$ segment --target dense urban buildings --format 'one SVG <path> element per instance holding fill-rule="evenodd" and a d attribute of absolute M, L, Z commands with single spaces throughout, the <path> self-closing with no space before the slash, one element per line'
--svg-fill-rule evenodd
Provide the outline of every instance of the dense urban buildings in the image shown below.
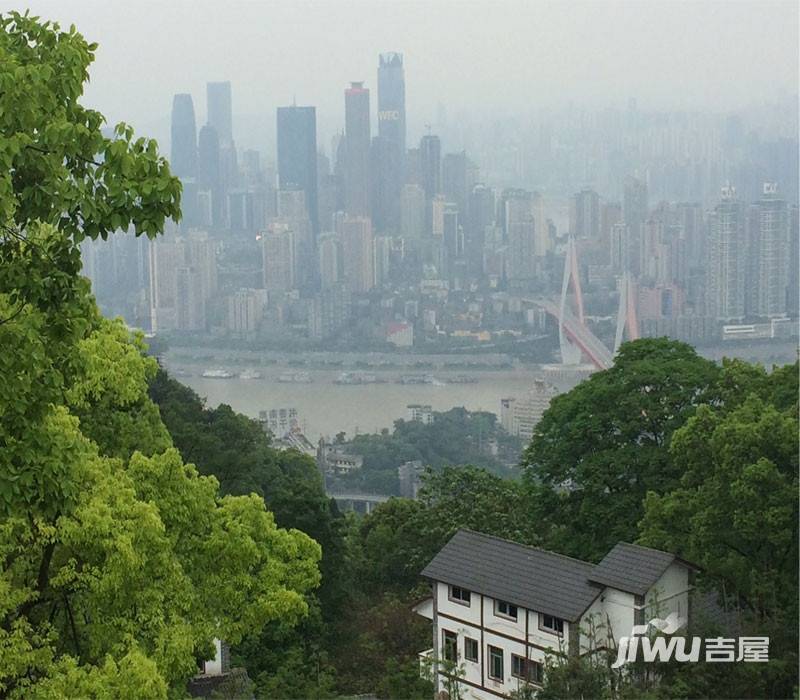
<path fill-rule="evenodd" d="M 404 55 L 390 51 L 378 56 L 376 101 L 364 82 L 353 82 L 344 92 L 344 121 L 327 150 L 320 140 L 317 107 L 292 105 L 276 108 L 274 157 L 235 145 L 231 82 L 208 83 L 206 121 L 196 117 L 191 94 L 174 95 L 171 125 L 172 168 L 182 178 L 184 217 L 174 233 L 177 241 L 203 237 L 212 242 L 224 302 L 209 301 L 198 265 L 167 243 L 140 243 L 135 270 L 118 289 L 103 282 L 105 256 L 119 267 L 122 248 L 102 254 L 86 243 L 85 256 L 101 300 L 139 325 L 162 332 L 229 332 L 260 339 L 271 335 L 369 345 L 447 347 L 551 338 L 546 360 L 601 365 L 621 339 L 665 334 L 702 345 L 738 338 L 787 337 L 797 332 L 796 266 L 789 263 L 798 246 L 796 163 L 778 148 L 747 139 L 729 120 L 660 119 L 631 105 L 614 120 L 601 115 L 578 122 L 567 113 L 539 117 L 533 141 L 523 148 L 486 150 L 483 139 L 505 140 L 503 129 L 471 137 L 443 122 L 425 126 L 422 135 L 408 134 Z M 598 154 L 615 141 L 624 160 L 608 156 L 608 171 L 597 171 L 587 163 L 562 171 L 564 163 L 576 163 L 589 142 Z M 576 311 L 581 327 L 567 330 L 559 318 Z M 709 137 L 701 150 L 688 136 L 692 129 Z M 749 164 L 757 163 L 765 178 L 755 184 Z M 681 153 L 688 153 L 692 168 L 678 168 Z M 555 143 L 568 158 L 553 160 Z M 629 138 L 614 141 L 622 123 Z"/>

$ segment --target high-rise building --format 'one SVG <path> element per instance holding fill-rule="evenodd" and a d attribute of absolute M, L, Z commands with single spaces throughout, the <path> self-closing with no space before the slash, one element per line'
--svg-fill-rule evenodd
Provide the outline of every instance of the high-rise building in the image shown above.
<path fill-rule="evenodd" d="M 198 192 L 206 192 L 209 200 L 210 225 L 218 228 L 223 226 L 224 220 L 224 208 L 222 200 L 222 182 L 220 168 L 220 160 L 219 139 L 215 127 L 206 124 L 199 132 L 198 155 Z"/>
<path fill-rule="evenodd" d="M 351 217 L 347 216 L 341 223 L 342 260 L 343 276 L 344 282 L 352 293 L 362 293 L 370 291 L 374 286 L 374 269 L 373 236 L 370 219 L 366 217 Z"/>
<path fill-rule="evenodd" d="M 287 292 L 295 287 L 295 235 L 290 224 L 283 222 L 272 222 L 262 236 L 263 274 L 264 289 L 275 292 Z"/>
<path fill-rule="evenodd" d="M 558 389 L 537 378 L 524 398 L 501 398 L 501 424 L 507 433 L 520 437 L 526 444 L 530 441 L 536 426 L 549 406 L 553 398 L 558 394 Z"/>
<path fill-rule="evenodd" d="M 318 182 L 317 176 L 318 160 L 316 134 L 316 112 L 314 107 L 289 106 L 277 108 L 277 152 L 279 185 L 281 189 L 299 188 L 305 192 L 305 202 L 315 240 L 319 233 Z"/>
<path fill-rule="evenodd" d="M 206 329 L 206 297 L 203 292 L 202 272 L 194 266 L 178 267 L 175 274 L 176 286 L 176 330 L 187 331 L 201 331 Z"/>
<path fill-rule="evenodd" d="M 429 202 L 434 196 L 441 193 L 441 144 L 438 136 L 429 134 L 422 137 L 419 150 L 421 183 Z"/>
<path fill-rule="evenodd" d="M 375 284 L 378 286 L 384 285 L 390 281 L 393 244 L 393 238 L 390 236 L 375 236 L 373 248 L 374 260 L 373 264 L 374 268 Z"/>
<path fill-rule="evenodd" d="M 424 190 L 418 184 L 407 184 L 401 190 L 401 234 L 404 239 L 411 240 L 419 240 L 424 236 L 426 227 L 426 207 Z"/>
<path fill-rule="evenodd" d="M 623 273 L 629 269 L 628 264 L 629 243 L 628 240 L 628 227 L 624 222 L 620 221 L 611 227 L 609 245 L 611 269 L 616 273 Z"/>
<path fill-rule="evenodd" d="M 323 291 L 328 289 L 339 283 L 342 275 L 341 269 L 342 265 L 341 254 L 341 248 L 338 235 L 330 232 L 321 235 L 319 239 L 318 251 L 320 284 Z"/>
<path fill-rule="evenodd" d="M 233 142 L 232 123 L 232 105 L 231 82 L 207 82 L 207 122 L 216 129 L 221 147 L 225 147 Z"/>
<path fill-rule="evenodd" d="M 377 182 L 373 184 L 373 224 L 377 231 L 397 232 L 399 228 L 399 207 L 400 191 L 404 181 L 406 142 L 405 85 L 402 54 L 392 52 L 379 55 L 378 78 L 378 139 L 373 144 L 372 176 Z"/>
<path fill-rule="evenodd" d="M 345 209 L 350 216 L 369 216 L 369 207 L 370 180 L 369 173 L 371 135 L 370 122 L 369 89 L 364 88 L 363 82 L 352 82 L 350 87 L 345 90 L 345 129 L 346 149 L 345 192 L 346 196 Z"/>
<path fill-rule="evenodd" d="M 535 224 L 532 195 L 527 191 L 516 189 L 510 189 L 503 192 L 502 199 L 503 219 L 505 239 L 508 247 L 507 254 L 507 274 L 509 283 L 514 284 L 526 283 L 532 281 L 535 276 Z"/>
<path fill-rule="evenodd" d="M 453 202 L 458 208 L 462 223 L 466 223 L 468 212 L 467 202 L 468 198 L 468 162 L 465 151 L 456 153 L 445 154 L 442 163 L 442 190 L 448 202 Z"/>
<path fill-rule="evenodd" d="M 205 328 L 205 303 L 216 293 L 217 281 L 215 246 L 205 231 L 193 231 L 185 236 L 166 236 L 150 244 L 150 281 L 151 329 L 156 330 L 200 330 Z"/>
<path fill-rule="evenodd" d="M 443 230 L 442 237 L 442 269 L 443 275 L 452 280 L 460 278 L 463 271 L 464 257 L 464 236 L 463 229 L 459 222 L 459 210 L 456 204 L 451 202 L 446 202 L 442 214 L 442 226 Z"/>
<path fill-rule="evenodd" d="M 228 297 L 227 322 L 228 330 L 238 333 L 251 333 L 257 331 L 263 317 L 263 311 L 267 301 L 267 292 L 263 289 L 253 289 L 243 288 Z"/>
<path fill-rule="evenodd" d="M 793 318 L 797 318 L 800 313 L 800 266 L 796 263 L 800 258 L 800 210 L 796 204 L 790 208 L 789 219 L 790 219 L 789 234 L 790 239 L 789 248 L 789 259 L 790 263 L 787 290 L 787 311 Z"/>
<path fill-rule="evenodd" d="M 786 202 L 778 196 L 777 184 L 769 182 L 763 184 L 763 197 L 750 208 L 748 226 L 748 250 L 747 257 L 749 265 L 747 291 L 752 293 L 749 312 L 754 315 L 765 317 L 781 317 L 787 312 L 787 287 L 790 266 L 796 266 L 797 260 L 790 260 L 789 216 Z"/>
<path fill-rule="evenodd" d="M 370 156 L 371 198 L 370 208 L 374 227 L 376 231 L 393 233 L 399 230 L 400 222 L 400 197 L 402 162 L 401 154 L 397 146 L 385 137 L 377 136 L 372 141 Z"/>
<path fill-rule="evenodd" d="M 623 220 L 628 229 L 628 266 L 631 273 L 638 276 L 640 273 L 641 265 L 643 226 L 648 217 L 648 192 L 646 183 L 635 178 L 629 178 L 625 185 L 623 201 Z"/>
<path fill-rule="evenodd" d="M 744 211 L 742 204 L 736 197 L 735 187 L 727 186 L 722 188 L 721 200 L 714 210 L 710 218 L 709 253 L 708 261 L 706 295 L 706 314 L 721 320 L 741 320 L 745 315 L 745 280 L 746 272 L 745 261 L 746 249 Z"/>
<path fill-rule="evenodd" d="M 600 196 L 591 189 L 585 189 L 573 195 L 570 210 L 570 232 L 579 239 L 595 240 L 599 238 L 601 229 Z"/>
<path fill-rule="evenodd" d="M 195 178 L 197 174 L 197 136 L 195 116 L 192 97 L 188 94 L 175 94 L 173 100 L 171 122 L 171 160 L 170 164 L 172 173 L 181 179 L 188 178 Z"/>
<path fill-rule="evenodd" d="M 469 198 L 468 210 L 469 214 L 465 234 L 465 246 L 469 272 L 475 275 L 480 275 L 483 271 L 483 261 L 487 227 L 493 226 L 495 221 L 495 197 L 492 189 L 483 184 L 476 184 L 472 189 Z"/>
<path fill-rule="evenodd" d="M 531 204 L 534 221 L 534 255 L 539 258 L 543 258 L 554 249 L 555 233 L 552 229 L 552 223 L 545 217 L 544 197 L 538 192 L 531 193 Z"/>
<path fill-rule="evenodd" d="M 378 135 L 385 138 L 391 143 L 396 145 L 400 154 L 404 156 L 406 149 L 406 122 L 405 99 L 405 83 L 402 53 L 389 52 L 379 55 L 378 80 Z"/>

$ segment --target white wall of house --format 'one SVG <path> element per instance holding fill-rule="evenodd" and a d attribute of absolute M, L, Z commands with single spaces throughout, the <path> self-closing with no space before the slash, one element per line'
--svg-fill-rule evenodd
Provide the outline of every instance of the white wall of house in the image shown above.
<path fill-rule="evenodd" d="M 666 570 L 646 595 L 645 600 L 646 604 L 645 621 L 648 621 L 654 617 L 666 618 L 670 613 L 674 612 L 684 619 L 688 618 L 689 592 L 689 569 L 675 561 Z"/>
<path fill-rule="evenodd" d="M 596 598 L 583 615 L 580 622 L 580 639 L 579 644 L 581 655 L 595 649 L 607 646 L 608 632 L 608 624 L 606 618 L 606 613 L 601 595 Z"/>
<path fill-rule="evenodd" d="M 437 582 L 433 587 L 433 593 L 436 597 L 436 636 L 434 648 L 434 658 L 445 659 L 444 630 L 457 635 L 456 647 L 458 655 L 459 676 L 467 682 L 461 684 L 462 696 L 466 698 L 490 699 L 517 690 L 524 685 L 523 681 L 513 675 L 512 654 L 544 664 L 549 650 L 566 652 L 570 625 L 565 620 L 563 637 L 541 629 L 539 623 L 539 613 L 518 606 L 516 621 L 497 612 L 495 599 L 471 591 L 469 606 L 450 597 L 450 586 Z M 503 651 L 503 678 L 497 679 L 490 677 L 490 646 Z M 478 660 L 466 659 L 466 638 L 475 640 L 478 645 Z M 436 690 L 445 689 L 446 683 L 439 677 Z M 419 606 L 421 615 L 429 609 L 426 604 Z M 487 691 L 475 686 L 483 685 Z"/>
<path fill-rule="evenodd" d="M 217 676 L 222 674 L 222 652 L 221 641 L 218 639 L 213 639 L 215 653 L 213 658 L 205 662 L 205 675 Z"/>
<path fill-rule="evenodd" d="M 601 618 L 606 627 L 604 631 L 608 634 L 610 632 L 617 644 L 621 637 L 629 637 L 635 622 L 636 599 L 633 594 L 606 587 L 600 597 L 602 611 Z"/>

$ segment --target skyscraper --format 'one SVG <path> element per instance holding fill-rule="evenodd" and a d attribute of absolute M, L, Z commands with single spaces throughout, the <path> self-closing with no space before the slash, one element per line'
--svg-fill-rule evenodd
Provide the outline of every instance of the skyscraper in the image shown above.
<path fill-rule="evenodd" d="M 509 283 L 525 284 L 533 280 L 535 275 L 535 223 L 531 193 L 523 190 L 513 189 L 504 191 L 502 201 L 505 236 L 508 245 L 507 262 L 507 272 Z"/>
<path fill-rule="evenodd" d="M 430 200 L 437 194 L 441 193 L 441 144 L 438 136 L 428 134 L 422 137 L 420 144 L 420 165 L 421 183 L 426 194 L 427 199 Z"/>
<path fill-rule="evenodd" d="M 570 232 L 578 238 L 594 240 L 599 238 L 601 228 L 600 209 L 600 196 L 591 189 L 585 189 L 573 195 L 570 210 Z"/>
<path fill-rule="evenodd" d="M 405 155 L 406 144 L 405 84 L 402 53 L 389 52 L 379 55 L 378 80 L 378 126 L 379 136 L 385 138 L 391 143 L 396 145 L 401 156 Z"/>
<path fill-rule="evenodd" d="M 374 287 L 374 266 L 373 237 L 370 219 L 366 217 L 346 217 L 341 224 L 342 257 L 343 278 L 347 286 L 352 293 L 366 293 Z"/>
<path fill-rule="evenodd" d="M 629 250 L 628 251 L 628 259 L 629 271 L 636 275 L 640 274 L 641 264 L 641 259 L 643 227 L 648 215 L 648 192 L 646 183 L 635 178 L 629 178 L 625 185 L 623 203 L 623 221 L 627 225 Z"/>
<path fill-rule="evenodd" d="M 722 188 L 721 199 L 711 216 L 706 295 L 707 315 L 723 320 L 741 320 L 745 314 L 745 239 L 744 212 L 742 204 L 736 197 L 735 188 L 727 186 Z"/>
<path fill-rule="evenodd" d="M 378 188 L 372 187 L 377 199 L 373 201 L 373 222 L 377 230 L 397 232 L 399 225 L 399 207 L 400 191 L 404 182 L 406 142 L 405 84 L 402 54 L 392 52 L 379 55 L 378 78 L 378 142 L 373 141 L 373 176 L 379 183 Z"/>
<path fill-rule="evenodd" d="M 214 227 L 220 227 L 224 224 L 222 196 L 222 185 L 220 167 L 220 154 L 218 134 L 213 126 L 207 125 L 200 129 L 198 144 L 198 191 L 209 193 L 211 207 L 210 216 L 211 222 Z"/>
<path fill-rule="evenodd" d="M 207 87 L 207 122 L 216 129 L 221 146 L 226 147 L 233 141 L 232 126 L 232 107 L 231 82 L 208 82 Z"/>
<path fill-rule="evenodd" d="M 787 286 L 790 265 L 796 265 L 798 260 L 790 260 L 789 218 L 786 202 L 778 196 L 776 183 L 766 182 L 763 186 L 763 196 L 750 210 L 748 233 L 748 261 L 751 265 L 747 286 L 748 292 L 752 292 L 750 314 L 766 317 L 782 317 L 787 311 Z"/>
<path fill-rule="evenodd" d="M 176 94 L 173 99 L 171 122 L 171 167 L 172 173 L 180 178 L 194 178 L 197 174 L 197 137 L 195 116 L 192 98 L 190 94 Z"/>
<path fill-rule="evenodd" d="M 425 232 L 425 193 L 419 185 L 413 184 L 408 184 L 403 187 L 401 193 L 401 236 L 408 241 L 421 239 Z"/>
<path fill-rule="evenodd" d="M 371 137 L 370 122 L 369 89 L 364 88 L 363 82 L 352 82 L 345 92 L 346 184 L 346 212 L 353 216 L 369 216 L 369 170 Z"/>
<path fill-rule="evenodd" d="M 315 240 L 319 234 L 319 221 L 317 167 L 316 112 L 314 107 L 289 106 L 277 108 L 277 152 L 279 185 L 281 189 L 299 188 L 305 192 L 305 201 Z"/>
<path fill-rule="evenodd" d="M 387 233 L 396 233 L 399 229 L 401 176 L 402 161 L 398 147 L 385 137 L 378 136 L 373 138 L 370 152 L 371 200 L 370 207 L 374 229 L 378 232 Z"/>
<path fill-rule="evenodd" d="M 272 222 L 262 237 L 263 273 L 263 283 L 266 290 L 277 292 L 285 292 L 295 288 L 295 236 L 290 224 L 282 222 Z"/>
<path fill-rule="evenodd" d="M 495 223 L 495 201 L 494 190 L 481 183 L 474 185 L 469 197 L 469 216 L 465 234 L 465 247 L 470 273 L 478 275 L 483 272 L 483 261 L 486 236 L 486 229 Z"/>
<path fill-rule="evenodd" d="M 442 190 L 448 202 L 453 202 L 458 207 L 459 215 L 462 224 L 466 222 L 468 213 L 467 208 L 468 191 L 467 160 L 466 153 L 462 151 L 458 153 L 445 154 L 442 164 Z"/>

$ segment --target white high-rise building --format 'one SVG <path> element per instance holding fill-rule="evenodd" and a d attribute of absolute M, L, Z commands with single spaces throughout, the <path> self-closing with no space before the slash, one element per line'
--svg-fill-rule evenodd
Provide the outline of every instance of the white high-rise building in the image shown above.
<path fill-rule="evenodd" d="M 295 287 L 296 249 L 295 233 L 290 223 L 273 221 L 262 235 L 263 275 L 264 288 L 270 291 L 279 292 L 287 292 Z"/>
<path fill-rule="evenodd" d="M 744 212 L 742 204 L 736 197 L 735 187 L 727 186 L 722 189 L 720 202 L 714 210 L 710 219 L 709 251 L 707 275 L 706 300 L 707 315 L 722 320 L 741 320 L 745 315 L 745 262 L 746 248 Z"/>
<path fill-rule="evenodd" d="M 798 263 L 790 259 L 789 232 L 789 220 L 786 202 L 778 197 L 776 183 L 764 183 L 763 198 L 750 208 L 748 227 L 749 252 L 748 257 L 750 276 L 748 280 L 749 312 L 754 315 L 766 317 L 779 317 L 785 315 L 787 308 L 787 288 L 790 265 Z"/>
<path fill-rule="evenodd" d="M 530 442 L 535 428 L 550 404 L 552 398 L 558 394 L 558 390 L 541 379 L 535 379 L 528 393 L 522 398 L 507 398 L 501 399 L 501 424 L 506 432 L 519 437 L 526 443 Z"/>
<path fill-rule="evenodd" d="M 346 217 L 341 225 L 342 232 L 343 276 L 345 282 L 352 293 L 362 293 L 370 291 L 375 285 L 373 243 L 373 235 L 370 218 L 365 217 Z"/>

